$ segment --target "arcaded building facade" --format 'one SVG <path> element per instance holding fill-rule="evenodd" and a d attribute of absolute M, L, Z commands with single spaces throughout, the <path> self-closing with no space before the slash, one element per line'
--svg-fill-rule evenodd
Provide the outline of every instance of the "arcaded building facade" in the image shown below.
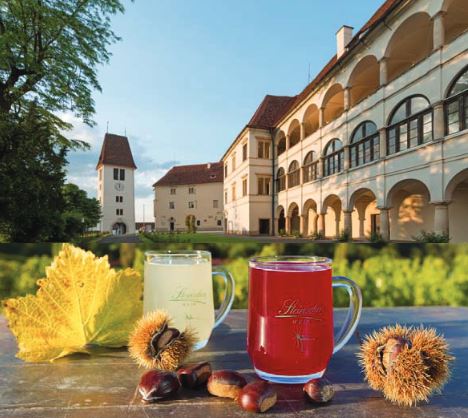
<path fill-rule="evenodd" d="M 273 104 L 267 113 L 274 116 L 270 124 L 257 131 L 255 136 L 270 140 L 272 153 L 269 165 L 275 181 L 270 198 L 264 209 L 271 212 L 271 232 L 330 238 L 336 238 L 345 233 L 355 239 L 367 239 L 374 234 L 389 240 L 413 240 L 424 231 L 449 234 L 452 242 L 467 241 L 468 223 L 464 219 L 468 213 L 468 10 L 466 0 L 387 0 L 357 33 L 345 25 L 337 34 L 337 52 L 316 78 L 297 96 L 278 99 L 281 105 Z M 231 231 L 250 230 L 251 219 L 245 215 Z M 229 153 L 245 136 L 248 125 L 223 157 L 224 164 L 229 163 Z M 233 206 L 226 205 L 225 218 L 232 218 Z M 228 189 L 231 185 L 225 181 L 224 188 Z"/>

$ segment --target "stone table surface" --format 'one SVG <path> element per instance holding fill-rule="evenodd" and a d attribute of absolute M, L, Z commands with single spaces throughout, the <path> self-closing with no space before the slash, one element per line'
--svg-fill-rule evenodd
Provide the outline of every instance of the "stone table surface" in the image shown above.
<path fill-rule="evenodd" d="M 51 363 L 25 363 L 15 357 L 17 346 L 4 318 L 0 316 L 0 417 L 48 418 L 63 417 L 71 418 L 124 417 L 140 418 L 173 416 L 191 418 L 206 417 L 253 416 L 244 412 L 232 401 L 210 396 L 205 389 L 198 391 L 184 391 L 175 398 L 155 404 L 143 404 L 133 396 L 142 371 L 129 358 L 125 350 L 114 350 L 98 356 L 74 356 Z M 335 385 L 336 393 L 332 402 L 325 406 L 317 407 L 304 401 L 301 386 L 288 386 L 276 385 L 278 393 L 278 404 L 264 415 L 275 417 L 400 417 L 468 417 L 468 308 L 394 308 L 390 309 L 364 309 L 358 329 L 361 336 L 382 326 L 395 323 L 433 326 L 445 335 L 456 358 L 453 367 L 453 376 L 441 394 L 435 395 L 428 404 L 421 404 L 417 407 L 397 407 L 382 398 L 380 393 L 370 390 L 364 381 L 357 362 L 358 341 L 355 335 L 344 349 L 337 353 L 330 362 L 327 376 Z M 246 311 L 241 310 L 231 312 L 224 324 L 215 330 L 207 347 L 191 356 L 194 361 L 210 361 L 215 369 L 236 369 L 253 378 L 252 366 L 245 349 L 246 331 Z M 344 317 L 344 310 L 336 310 L 335 317 L 337 326 Z"/>

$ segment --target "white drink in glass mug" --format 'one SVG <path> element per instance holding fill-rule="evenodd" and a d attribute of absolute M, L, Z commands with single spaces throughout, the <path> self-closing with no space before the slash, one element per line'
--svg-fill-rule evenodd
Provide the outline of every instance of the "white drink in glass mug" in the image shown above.
<path fill-rule="evenodd" d="M 232 305 L 234 294 L 234 282 L 230 274 L 224 271 L 212 272 L 211 253 L 204 251 L 195 251 L 191 252 L 174 253 L 166 252 L 149 252 L 145 253 L 144 287 L 144 313 L 160 309 L 166 310 L 172 318 L 176 328 L 182 331 L 187 327 L 192 328 L 197 334 L 197 343 L 194 349 L 200 349 L 206 345 L 213 329 L 224 320 Z M 223 276 L 226 284 L 226 294 L 225 299 L 219 310 L 217 317 L 215 319 L 213 295 L 213 275 Z"/>

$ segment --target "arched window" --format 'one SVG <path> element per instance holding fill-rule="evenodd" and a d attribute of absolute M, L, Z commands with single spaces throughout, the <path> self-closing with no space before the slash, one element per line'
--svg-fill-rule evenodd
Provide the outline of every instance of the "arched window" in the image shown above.
<path fill-rule="evenodd" d="M 300 141 L 301 130 L 299 122 L 295 119 L 291 124 L 289 131 L 289 148 L 291 148 L 295 145 L 299 143 Z"/>
<path fill-rule="evenodd" d="M 341 172 L 343 170 L 344 154 L 342 143 L 339 139 L 332 139 L 327 145 L 325 149 L 324 156 L 324 177 L 329 176 L 333 174 Z"/>
<path fill-rule="evenodd" d="M 288 171 L 288 188 L 291 188 L 299 185 L 300 183 L 300 173 L 299 164 L 297 161 L 293 161 L 290 165 Z"/>
<path fill-rule="evenodd" d="M 445 105 L 446 121 L 446 134 L 450 134 L 458 132 L 468 128 L 468 66 L 454 81 L 450 87 Z"/>
<path fill-rule="evenodd" d="M 379 145 L 379 134 L 377 130 L 377 126 L 372 121 L 366 121 L 359 124 L 352 134 L 350 149 L 350 167 L 352 168 L 378 159 L 380 154 Z"/>
<path fill-rule="evenodd" d="M 305 183 L 316 180 L 318 176 L 318 162 L 315 158 L 314 152 L 310 151 L 306 156 L 304 160 L 303 167 L 303 183 Z"/>
<path fill-rule="evenodd" d="M 285 172 L 284 168 L 279 168 L 277 172 L 277 180 L 276 178 L 277 186 L 277 191 L 280 192 L 286 189 L 286 179 Z"/>
<path fill-rule="evenodd" d="M 392 112 L 387 133 L 387 155 L 392 154 L 431 141 L 433 137 L 432 109 L 428 100 L 423 96 L 413 96 L 406 99 L 397 106 Z"/>
<path fill-rule="evenodd" d="M 281 155 L 282 154 L 286 151 L 286 138 L 287 137 L 283 136 L 278 140 L 277 149 L 277 156 Z"/>

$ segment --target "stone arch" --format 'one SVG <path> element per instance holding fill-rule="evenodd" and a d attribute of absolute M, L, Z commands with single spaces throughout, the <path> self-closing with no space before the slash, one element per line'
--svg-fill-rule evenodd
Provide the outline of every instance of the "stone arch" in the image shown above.
<path fill-rule="evenodd" d="M 284 207 L 280 205 L 281 206 L 278 206 L 276 210 L 277 224 L 277 233 L 280 235 L 286 232 L 286 219 Z"/>
<path fill-rule="evenodd" d="M 431 54 L 433 47 L 433 22 L 430 16 L 425 12 L 418 12 L 407 18 L 394 32 L 387 46 L 385 54 L 387 61 L 387 78 L 388 82 L 392 81 Z"/>
<path fill-rule="evenodd" d="M 415 179 L 405 179 L 394 184 L 387 195 L 386 206 L 390 208 L 389 212 L 390 230 L 390 238 L 393 240 L 400 240 L 405 241 L 412 240 L 423 231 L 432 232 L 434 223 L 434 208 L 430 205 L 431 199 L 430 191 L 423 181 Z"/>
<path fill-rule="evenodd" d="M 289 206 L 288 210 L 287 219 L 287 232 L 290 234 L 296 235 L 300 234 L 300 220 L 299 207 L 296 202 L 292 202 Z"/>
<path fill-rule="evenodd" d="M 327 196 L 324 200 L 322 204 L 322 210 L 323 222 L 321 226 L 322 232 L 325 237 L 338 239 L 340 235 L 342 228 L 343 221 L 342 212 L 342 202 L 339 196 L 332 194 Z"/>
<path fill-rule="evenodd" d="M 344 112 L 344 90 L 341 84 L 337 83 L 329 88 L 325 94 L 321 106 L 324 110 L 323 117 L 323 126 L 331 122 L 341 116 Z"/>
<path fill-rule="evenodd" d="M 294 146 L 300 142 L 301 138 L 301 127 L 299 121 L 295 118 L 290 124 L 288 132 L 289 140 L 288 149 Z"/>
<path fill-rule="evenodd" d="M 466 242 L 468 235 L 468 224 L 466 221 L 466 216 L 468 212 L 468 168 L 467 168 L 454 175 L 449 182 L 445 190 L 445 201 L 449 202 L 448 209 L 448 220 L 451 242 Z"/>
<path fill-rule="evenodd" d="M 356 190 L 351 194 L 348 205 L 348 210 L 351 211 L 351 237 L 362 240 L 375 234 L 380 234 L 380 211 L 377 207 L 377 200 L 375 192 L 369 188 L 361 188 Z"/>
<path fill-rule="evenodd" d="M 447 44 L 451 42 L 464 33 L 468 30 L 468 8 L 465 0 L 445 0 L 442 10 L 445 11 L 444 23 L 445 33 L 444 32 L 445 43 Z"/>
<path fill-rule="evenodd" d="M 380 86 L 380 70 L 377 58 L 373 55 L 368 55 L 363 58 L 357 63 L 352 72 L 349 79 L 348 84 L 350 95 L 350 105 L 351 107 L 357 104 L 378 90 Z"/>
<path fill-rule="evenodd" d="M 286 136 L 283 131 L 280 131 L 278 134 L 276 144 L 276 155 L 277 157 L 284 153 L 286 150 L 287 149 Z"/>
<path fill-rule="evenodd" d="M 319 129 L 319 108 L 314 104 L 310 104 L 307 108 L 304 114 L 303 120 L 304 130 L 304 137 L 308 137 Z"/>
<path fill-rule="evenodd" d="M 312 199 L 309 199 L 304 203 L 302 212 L 303 220 L 303 230 L 302 232 L 303 236 L 312 236 L 318 233 L 318 210 L 316 201 Z"/>

